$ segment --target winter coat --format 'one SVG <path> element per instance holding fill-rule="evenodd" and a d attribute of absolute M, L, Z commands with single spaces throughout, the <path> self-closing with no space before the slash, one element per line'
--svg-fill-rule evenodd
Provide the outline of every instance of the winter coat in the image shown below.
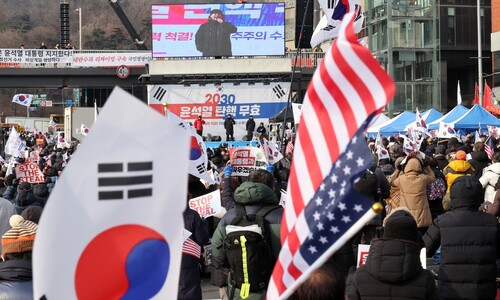
<path fill-rule="evenodd" d="M 25 260 L 8 260 L 4 262 L 0 262 L 0 298 L 3 300 L 32 300 L 34 296 L 33 295 L 32 268 L 31 261 Z"/>
<path fill-rule="evenodd" d="M 477 191 L 468 192 L 460 188 L 466 178 L 459 178 L 451 188 L 451 210 L 441 215 L 435 219 L 423 238 L 427 251 L 427 257 L 434 255 L 439 246 L 441 246 L 441 262 L 438 274 L 438 288 L 442 299 L 495 299 L 496 291 L 496 261 L 500 247 L 499 225 L 495 217 L 489 214 L 477 210 L 482 200 L 482 194 L 478 198 Z"/>
<path fill-rule="evenodd" d="M 10 218 L 12 215 L 17 214 L 14 204 L 7 200 L 2 198 L 0 198 L 0 236 L 3 236 L 11 227 L 9 222 Z M 0 243 L 0 254 L 2 248 Z"/>
<path fill-rule="evenodd" d="M 205 124 L 205 121 L 200 119 L 196 119 L 194 122 L 193 127 L 194 125 L 195 130 L 200 131 L 204 130 L 203 129 L 203 125 Z"/>
<path fill-rule="evenodd" d="M 422 268 L 419 256 L 421 247 L 415 242 L 403 240 L 387 239 L 374 239 L 371 244 L 366 265 L 361 267 L 348 277 L 347 282 L 346 291 L 347 299 L 439 299 L 436 286 L 431 272 Z"/>
<path fill-rule="evenodd" d="M 17 191 L 16 187 L 12 186 L 7 186 L 2 196 L 3 198 L 12 202 L 13 202 L 14 199 L 17 192 Z"/>
<path fill-rule="evenodd" d="M 246 130 L 249 131 L 253 132 L 255 129 L 255 125 L 256 125 L 254 120 L 253 119 L 249 119 L 248 121 L 247 119 L 246 126 Z"/>
<path fill-rule="evenodd" d="M 438 163 L 438 168 L 442 171 L 447 166 L 449 162 L 446 158 L 446 156 L 442 154 L 438 154 L 434 156 L 434 157 Z"/>
<path fill-rule="evenodd" d="M 255 214 L 262 206 L 269 205 L 277 205 L 278 201 L 274 193 L 271 188 L 264 184 L 256 182 L 244 182 L 235 190 L 234 199 L 237 205 L 243 205 L 248 214 Z M 212 244 L 213 264 L 216 269 L 224 270 L 230 268 L 227 259 L 226 251 L 223 247 L 224 241 L 226 237 L 226 225 L 231 223 L 236 216 L 236 209 L 232 208 L 226 213 L 220 221 L 212 237 Z M 279 234 L 281 219 L 284 209 L 280 207 L 267 214 L 265 218 L 269 224 L 269 229 L 270 234 L 272 251 L 275 258 L 277 258 L 281 247 Z M 249 299 L 264 299 L 265 291 L 251 292 Z M 239 299 L 239 289 L 235 288 L 235 299 Z"/>
<path fill-rule="evenodd" d="M 381 195 L 377 195 L 374 199 L 374 201 L 381 201 L 384 199 L 388 198 L 390 195 L 391 186 L 382 170 L 378 167 L 374 170 L 374 172 L 377 177 L 377 189 L 379 189 Z M 366 225 L 382 226 L 382 214 L 377 214 L 374 218 L 367 222 Z M 377 199 L 379 197 L 382 199 Z"/>
<path fill-rule="evenodd" d="M 478 178 L 482 185 L 485 191 L 484 200 L 492 203 L 494 202 L 495 192 L 495 186 L 500 176 L 500 162 L 497 162 L 483 169 L 483 175 Z"/>
<path fill-rule="evenodd" d="M 475 174 L 475 170 L 472 166 L 471 164 L 466 161 L 462 160 L 452 160 L 443 170 L 443 174 L 445 175 L 447 186 L 447 193 L 451 192 L 450 191 L 450 188 L 454 180 L 461 176 L 465 175 L 474 176 Z"/>
<path fill-rule="evenodd" d="M 197 50 L 201 52 L 203 56 L 231 56 L 232 54 L 230 34 L 237 32 L 237 28 L 232 24 L 227 22 L 219 23 L 218 21 L 210 19 L 210 16 L 207 22 L 201 25 L 195 35 L 195 42 Z"/>
<path fill-rule="evenodd" d="M 473 158 L 467 161 L 471 164 L 475 171 L 475 176 L 478 180 L 482 175 L 483 173 L 483 169 L 490 165 L 491 162 L 486 152 L 484 151 L 475 151 L 471 153 L 471 157 Z"/>
<path fill-rule="evenodd" d="M 178 299 L 202 299 L 201 279 L 200 268 L 199 270 L 200 258 L 183 252 L 182 255 L 180 276 L 179 280 Z M 192 233 L 190 237 L 202 250 L 204 245 L 208 243 L 209 237 L 208 228 L 197 212 L 187 207 L 183 214 L 184 222 L 184 228 Z"/>
<path fill-rule="evenodd" d="M 427 186 L 436 180 L 434 173 L 428 165 L 422 170 L 422 165 L 418 159 L 413 158 L 408 160 L 408 161 L 404 167 L 404 171 L 392 182 L 392 185 L 400 188 L 400 206 L 408 208 L 417 221 L 417 227 L 427 227 L 432 223 L 432 219 L 426 192 L 427 190 Z"/>
<path fill-rule="evenodd" d="M 226 120 L 224 122 L 224 127 L 226 131 L 226 134 L 233 134 L 234 132 L 234 126 L 235 122 L 233 118 L 226 118 Z"/>

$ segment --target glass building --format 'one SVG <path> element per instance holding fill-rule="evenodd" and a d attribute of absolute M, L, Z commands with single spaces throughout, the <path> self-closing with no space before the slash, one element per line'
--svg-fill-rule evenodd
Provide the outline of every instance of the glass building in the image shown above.
<path fill-rule="evenodd" d="M 417 106 L 421 110 L 431 108 L 441 110 L 440 73 L 440 46 L 438 34 L 439 21 L 435 1 L 429 0 L 371 0 L 365 2 L 366 17 L 365 21 L 369 47 L 373 54 L 395 81 L 397 88 L 395 97 L 386 110 L 390 113 L 398 113 L 406 110 L 414 111 Z"/>

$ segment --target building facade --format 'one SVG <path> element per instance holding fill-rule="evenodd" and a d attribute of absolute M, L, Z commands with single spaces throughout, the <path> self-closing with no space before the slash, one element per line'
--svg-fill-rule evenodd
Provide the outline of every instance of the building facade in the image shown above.
<path fill-rule="evenodd" d="M 491 47 L 492 67 L 493 71 L 491 80 L 493 83 L 495 95 L 500 98 L 500 0 L 492 0 L 491 3 L 492 28 L 491 39 Z"/>
<path fill-rule="evenodd" d="M 472 103 L 475 84 L 478 78 L 477 41 L 477 13 L 475 1 L 465 0 L 375 0 L 365 1 L 366 25 L 370 50 L 395 81 L 397 88 L 396 96 L 386 110 L 395 114 L 407 110 L 414 110 L 418 107 L 421 111 L 431 108 L 446 111 L 456 105 L 457 80 L 460 80 L 464 104 Z M 481 8 L 483 72 L 491 74 L 491 62 L 486 57 L 490 55 L 491 5 L 490 0 L 481 0 Z"/>

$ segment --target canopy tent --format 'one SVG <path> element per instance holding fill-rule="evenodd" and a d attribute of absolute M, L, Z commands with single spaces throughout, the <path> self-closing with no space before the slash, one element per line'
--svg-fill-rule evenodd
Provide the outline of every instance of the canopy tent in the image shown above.
<path fill-rule="evenodd" d="M 374 126 L 379 126 L 385 123 L 391 119 L 384 114 L 382 113 L 378 115 L 370 122 L 369 127 L 370 128 Z"/>
<path fill-rule="evenodd" d="M 500 127 L 500 120 L 489 112 L 484 108 L 478 104 L 476 104 L 464 115 L 450 124 L 456 130 L 470 131 L 477 130 L 481 126 L 484 130 L 488 126 L 493 126 Z"/>
<path fill-rule="evenodd" d="M 399 115 L 395 117 L 378 127 L 370 127 L 367 131 L 369 137 L 375 137 L 379 131 L 383 136 L 389 136 L 395 134 L 404 133 L 407 125 L 415 121 L 416 117 L 415 113 L 405 111 Z"/>
<path fill-rule="evenodd" d="M 435 109 L 432 108 L 428 110 L 421 114 L 422 119 L 424 120 L 426 124 L 428 124 L 444 116 L 438 111 Z"/>
<path fill-rule="evenodd" d="M 285 117 L 285 112 L 287 108 L 286 104 L 283 109 L 275 115 L 274 116 L 269 118 L 269 122 L 272 123 L 282 123 Z M 291 122 L 293 125 L 294 120 L 293 115 L 293 111 L 292 106 L 290 103 L 288 106 L 288 112 L 286 112 L 287 116 L 286 115 L 287 121 L 287 122 Z"/>
<path fill-rule="evenodd" d="M 464 115 L 468 112 L 468 109 L 464 106 L 462 105 L 458 105 L 455 107 L 449 112 L 440 118 L 439 118 L 432 122 L 427 124 L 427 128 L 430 130 L 438 130 L 440 122 L 447 123 L 452 123 Z"/>

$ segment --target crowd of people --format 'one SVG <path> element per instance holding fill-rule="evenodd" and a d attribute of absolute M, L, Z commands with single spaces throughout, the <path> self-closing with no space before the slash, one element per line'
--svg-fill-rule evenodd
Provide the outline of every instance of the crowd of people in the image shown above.
<path fill-rule="evenodd" d="M 365 176 L 355 185 L 357 189 L 385 206 L 385 212 L 370 222 L 299 287 L 288 299 L 495 299 L 497 288 L 497 262 L 500 246 L 499 226 L 500 206 L 500 151 L 485 148 L 485 137 L 480 142 L 469 136 L 466 140 L 428 138 L 421 143 L 419 151 L 405 149 L 403 139 L 394 137 L 382 139 L 381 144 L 389 151 L 389 158 L 380 159 L 374 141 L 367 139 L 367 146 L 373 151 L 373 161 Z M 279 234 L 283 208 L 280 204 L 281 190 L 286 190 L 292 155 L 290 150 L 279 163 L 251 172 L 248 177 L 234 176 L 227 145 L 222 142 L 219 147 L 207 150 L 209 168 L 221 174 L 221 183 L 207 186 L 194 176 L 189 176 L 187 200 L 215 191 L 221 192 L 221 204 L 226 212 L 221 218 L 211 217 L 204 219 L 188 205 L 184 213 L 185 229 L 193 233 L 190 238 L 199 249 L 198 255 L 183 248 L 178 299 L 202 299 L 201 280 L 206 270 L 210 271 L 211 283 L 219 289 L 221 299 L 264 299 L 271 272 L 280 250 Z M 0 189 L 0 233 L 2 237 L 2 260 L 0 264 L 0 294 L 7 295 L 5 299 L 23 299 L 32 296 L 31 253 L 38 222 L 51 192 L 78 145 L 76 141 L 62 146 L 46 135 L 26 132 L 21 135 L 27 150 L 37 153 L 39 170 L 44 174 L 45 182 L 37 183 L 19 182 L 9 163 L 5 163 L 0 175 L 5 185 Z M 369 253 L 365 266 L 356 268 L 357 244 L 370 244 Z M 422 248 L 439 266 L 436 272 L 424 269 L 419 257 Z M 233 234 L 242 235 L 241 228 L 256 225 L 259 240 L 250 235 L 240 242 Z M 244 250 L 248 253 L 254 251 L 260 260 L 238 261 L 234 253 Z M 9 161 L 14 164 L 23 164 L 25 157 L 14 157 Z M 249 120 L 246 129 L 253 132 L 256 125 Z M 203 129 L 195 125 L 195 129 L 201 134 Z"/>

